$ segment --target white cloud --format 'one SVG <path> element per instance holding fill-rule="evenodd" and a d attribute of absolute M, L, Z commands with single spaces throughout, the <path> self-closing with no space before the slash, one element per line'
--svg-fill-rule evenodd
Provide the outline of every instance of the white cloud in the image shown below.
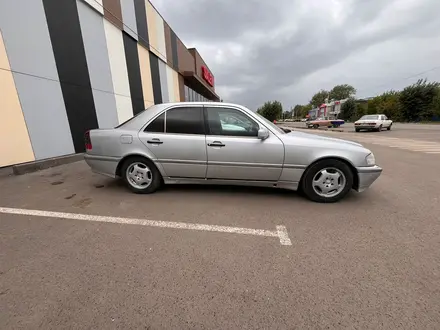
<path fill-rule="evenodd" d="M 440 8 L 440 0 L 271 0 L 248 0 L 244 1 L 222 0 L 209 0 L 173 1 L 153 0 L 154 4 L 186 45 L 197 48 L 215 75 L 217 92 L 224 100 L 244 104 L 254 109 L 268 99 L 279 99 L 287 107 L 300 103 L 307 103 L 314 93 L 323 88 L 329 89 L 338 83 L 348 83 L 357 88 L 359 96 L 369 96 L 391 89 L 399 89 L 423 77 L 440 81 L 440 68 L 410 79 L 405 78 L 440 65 L 440 22 L 438 15 Z"/>

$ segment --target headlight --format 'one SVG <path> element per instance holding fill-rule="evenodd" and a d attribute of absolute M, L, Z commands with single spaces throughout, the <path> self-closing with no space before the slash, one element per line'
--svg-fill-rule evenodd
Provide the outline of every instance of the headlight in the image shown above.
<path fill-rule="evenodd" d="M 370 153 L 370 154 L 366 156 L 366 163 L 370 166 L 376 165 L 375 164 L 375 157 L 373 153 Z"/>

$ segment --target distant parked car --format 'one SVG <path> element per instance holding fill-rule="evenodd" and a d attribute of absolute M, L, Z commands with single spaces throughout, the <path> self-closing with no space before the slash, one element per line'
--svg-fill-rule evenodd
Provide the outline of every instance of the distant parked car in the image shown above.
<path fill-rule="evenodd" d="M 380 131 L 385 128 L 390 131 L 393 123 L 393 121 L 388 119 L 384 114 L 379 114 L 375 115 L 365 115 L 363 116 L 358 120 L 354 123 L 356 133 L 362 130 Z"/>
<path fill-rule="evenodd" d="M 280 188 L 295 190 L 301 189 L 308 198 L 317 202 L 335 202 L 341 199 L 352 189 L 360 192 L 366 189 L 380 176 L 382 169 L 375 164 L 375 158 L 372 152 L 358 143 L 295 131 L 287 132 L 271 122 L 245 107 L 233 104 L 214 102 L 184 102 L 159 104 L 151 107 L 113 129 L 94 129 L 85 133 L 86 152 L 85 160 L 94 172 L 113 177 L 121 177 L 129 189 L 136 193 L 153 193 L 163 184 L 217 184 L 258 186 Z"/>
<path fill-rule="evenodd" d="M 344 124 L 345 123 L 344 120 L 339 119 L 335 119 L 331 120 L 326 118 L 324 118 L 321 117 L 314 120 L 306 121 L 306 124 L 307 128 L 314 128 L 316 129 L 320 127 L 329 127 L 327 128 L 335 127 L 339 127 L 339 126 Z"/>

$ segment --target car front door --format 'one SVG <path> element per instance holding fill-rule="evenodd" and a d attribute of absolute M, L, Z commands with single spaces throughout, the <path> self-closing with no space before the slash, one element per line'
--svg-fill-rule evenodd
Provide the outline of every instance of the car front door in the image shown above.
<path fill-rule="evenodd" d="M 281 174 L 284 158 L 284 145 L 276 135 L 270 132 L 268 138 L 264 140 L 258 139 L 258 131 L 261 125 L 243 111 L 239 109 L 222 106 L 205 107 L 205 116 L 207 123 L 207 137 L 206 135 L 208 166 L 206 179 L 223 179 L 238 180 L 261 181 L 277 181 Z"/>
<path fill-rule="evenodd" d="M 158 116 L 146 126 L 144 130 L 139 133 L 139 137 L 142 142 L 155 156 L 157 160 L 162 166 L 165 172 L 168 177 L 193 178 L 205 178 L 207 167 L 207 154 L 205 138 L 205 126 L 202 106 L 178 106 L 170 109 Z"/>
<path fill-rule="evenodd" d="M 385 127 L 389 127 L 391 125 L 392 121 L 387 118 L 388 117 L 384 115 L 382 116 L 384 121 L 383 126 Z"/>

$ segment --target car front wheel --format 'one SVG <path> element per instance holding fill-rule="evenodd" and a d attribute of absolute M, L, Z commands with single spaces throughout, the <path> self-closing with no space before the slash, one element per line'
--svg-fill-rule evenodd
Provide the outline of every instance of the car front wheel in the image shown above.
<path fill-rule="evenodd" d="M 392 124 L 390 124 L 387 128 L 388 131 L 391 130 Z"/>
<path fill-rule="evenodd" d="M 334 159 L 326 159 L 317 162 L 307 169 L 302 181 L 301 188 L 305 195 L 312 201 L 323 203 L 332 203 L 341 200 L 351 189 L 353 185 L 353 174 L 348 165 L 341 161 Z"/>
<path fill-rule="evenodd" d="M 162 182 L 161 174 L 153 163 L 149 160 L 145 158 L 141 157 L 133 157 L 126 160 L 123 165 L 121 171 L 122 177 L 125 183 L 130 190 L 135 193 L 142 193 L 146 194 L 155 192 L 160 186 Z"/>

